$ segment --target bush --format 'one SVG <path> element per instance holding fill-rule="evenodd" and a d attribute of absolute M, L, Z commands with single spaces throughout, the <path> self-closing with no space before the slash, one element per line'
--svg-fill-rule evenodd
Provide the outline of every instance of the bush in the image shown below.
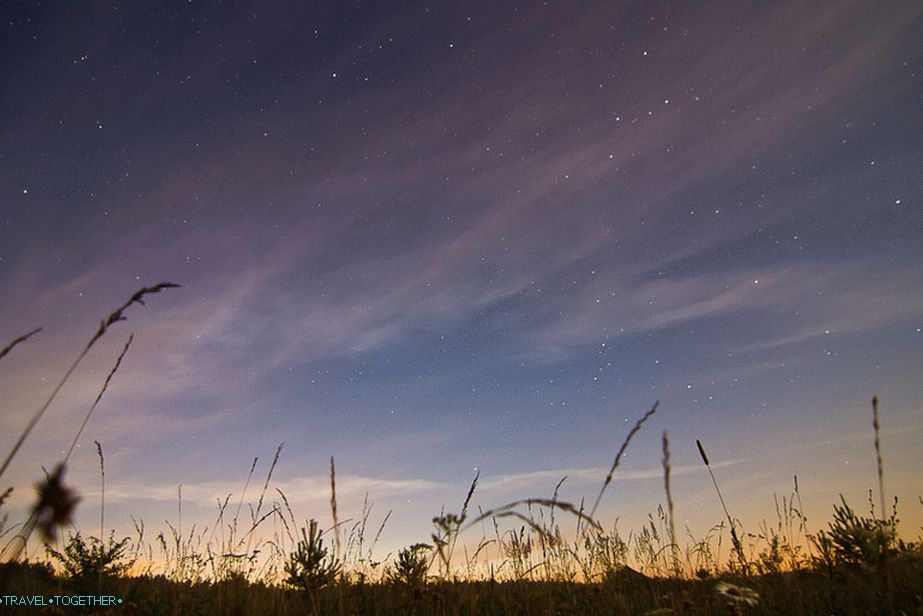
<path fill-rule="evenodd" d="M 422 543 L 418 543 L 400 550 L 394 565 L 389 571 L 386 577 L 390 582 L 416 587 L 423 586 L 426 582 L 429 565 L 424 552 L 432 547 Z"/>
<path fill-rule="evenodd" d="M 334 582 L 340 570 L 340 564 L 334 559 L 328 556 L 328 552 L 324 545 L 316 521 L 312 519 L 309 523 L 309 529 L 301 528 L 302 539 L 298 542 L 296 551 L 289 555 L 288 561 L 284 566 L 286 576 L 285 582 L 294 587 L 307 591 L 314 591 Z"/>
<path fill-rule="evenodd" d="M 878 564 L 890 554 L 895 553 L 897 520 L 894 514 L 887 520 L 857 515 L 841 495 L 841 505 L 834 505 L 834 518 L 826 531 L 819 531 L 814 540 L 820 554 L 818 563 L 830 567 L 845 565 L 860 565 L 873 566 Z"/>
<path fill-rule="evenodd" d="M 59 563 L 69 577 L 82 580 L 103 577 L 117 577 L 125 573 L 134 562 L 125 555 L 129 544 L 129 538 L 124 538 L 120 541 L 115 541 L 113 533 L 105 544 L 99 539 L 92 537 L 85 541 L 79 532 L 70 536 L 64 548 L 63 553 L 46 546 L 46 551 L 53 559 Z"/>

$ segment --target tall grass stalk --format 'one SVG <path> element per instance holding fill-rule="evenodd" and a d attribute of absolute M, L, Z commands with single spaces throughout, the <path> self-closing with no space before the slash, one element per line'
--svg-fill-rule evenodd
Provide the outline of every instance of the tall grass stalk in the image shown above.
<path fill-rule="evenodd" d="M 171 288 L 177 288 L 181 285 L 167 282 L 163 282 L 150 287 L 145 287 L 136 292 L 129 300 L 100 322 L 100 326 L 83 349 L 71 364 L 46 400 L 34 414 L 10 451 L 0 466 L 0 478 L 4 474 L 12 460 L 45 412 L 75 370 L 98 340 L 104 336 L 109 327 L 118 322 L 126 319 L 123 313 L 127 308 L 136 303 L 144 305 L 144 296 L 162 291 Z"/>
<path fill-rule="evenodd" d="M 339 558 L 341 550 L 340 543 L 340 534 L 338 517 L 337 512 L 337 508 L 335 472 L 335 467 L 334 456 L 330 456 L 330 478 L 331 494 L 330 505 L 333 524 L 335 545 L 335 558 Z"/>
<path fill-rule="evenodd" d="M 674 505 L 672 497 L 670 480 L 671 470 L 669 443 L 667 431 L 663 431 L 662 438 L 663 461 L 665 490 L 667 503 L 667 510 L 673 571 L 675 576 L 679 577 L 681 573 L 674 519 Z"/>
<path fill-rule="evenodd" d="M 468 508 L 479 479 L 479 470 L 475 476 L 464 500 L 460 514 L 447 513 L 443 510 L 440 515 L 432 520 L 437 532 L 431 534 L 435 549 L 429 562 L 430 567 L 438 556 L 442 564 L 444 577 L 447 581 L 452 574 L 451 565 L 452 557 L 458 536 L 464 529 L 474 524 L 474 521 L 466 527 L 462 526 L 467 519 Z M 484 518 L 478 518 L 477 522 Z"/>
<path fill-rule="evenodd" d="M 40 327 L 34 329 L 27 333 L 18 337 L 12 341 L 4 348 L 0 352 L 0 360 L 4 357 L 16 346 L 21 343 L 26 341 L 34 335 L 40 332 L 43 329 Z"/>
<path fill-rule="evenodd" d="M 732 542 L 738 557 L 740 564 L 744 571 L 747 571 L 747 562 L 744 554 L 742 545 L 736 531 L 735 524 L 730 514 L 722 495 L 715 476 L 712 470 L 709 459 L 701 442 L 697 438 L 696 442 L 698 450 L 703 461 L 706 466 L 729 524 Z"/>
<path fill-rule="evenodd" d="M 182 504 L 182 484 L 179 484 L 177 493 L 178 497 L 178 537 L 181 538 L 183 534 Z M 179 539 L 177 539 L 177 551 L 180 565 L 182 565 L 184 561 L 184 550 L 180 549 Z"/>
<path fill-rule="evenodd" d="M 266 492 L 275 468 L 278 462 L 282 450 L 284 446 L 284 442 L 278 446 L 268 472 L 261 492 L 258 500 L 258 504 L 253 518 L 254 520 L 259 517 Z"/>
<path fill-rule="evenodd" d="M 472 527 L 487 519 L 496 518 L 515 518 L 525 523 L 536 532 L 540 534 L 547 533 L 547 530 L 538 525 L 533 519 L 515 510 L 518 506 L 552 508 L 566 512 L 578 518 L 585 524 L 602 533 L 603 529 L 597 521 L 569 502 L 560 501 L 551 499 L 530 498 L 518 500 L 482 513 L 476 518 L 468 523 L 462 530 Z"/>
<path fill-rule="evenodd" d="M 638 420 L 622 444 L 605 479 L 598 495 L 589 515 L 590 518 L 594 518 L 598 507 L 605 491 L 612 481 L 614 473 L 631 440 L 649 418 L 654 415 L 659 405 L 659 401 L 655 401 L 654 405 Z"/>
<path fill-rule="evenodd" d="M 131 335 L 113 367 L 110 371 L 102 387 L 84 418 L 68 449 L 60 466 L 65 469 L 67 463 L 75 448 L 84 429 L 119 367 L 133 339 L 133 335 Z M 35 526 L 35 517 L 43 514 L 38 508 L 34 508 L 14 539 L 18 539 L 21 543 L 18 548 L 9 553 L 9 560 L 16 560 L 28 541 Z M 101 452 L 97 441 L 97 447 L 101 457 Z M 99 540 L 103 539 L 101 534 Z M 48 479 L 46 476 L 46 484 Z"/>
<path fill-rule="evenodd" d="M 232 523 L 231 533 L 232 535 L 231 539 L 232 539 L 237 530 L 237 525 L 243 502 L 247 492 L 249 485 L 254 473 L 256 465 L 258 461 L 258 456 L 253 458 L 253 460 L 242 492 L 236 510 Z"/>
<path fill-rule="evenodd" d="M 335 570 L 341 574 L 343 573 L 339 566 L 341 559 L 340 532 L 337 510 L 335 471 L 335 467 L 334 456 L 330 456 L 330 472 L 331 494 L 330 506 L 333 523 L 334 539 L 334 548 L 335 550 L 333 559 Z M 337 608 L 339 616 L 344 616 L 343 585 L 337 584 Z M 335 573 L 334 578 L 338 577 Z"/>
<path fill-rule="evenodd" d="M 113 377 L 118 370 L 133 340 L 133 334 L 131 334 L 123 349 L 119 355 L 113 367 L 110 371 L 102 387 L 84 418 L 64 458 L 64 463 L 68 462 L 69 458 L 77 444 L 91 416 L 101 400 L 109 385 Z"/>
<path fill-rule="evenodd" d="M 100 513 L 100 533 L 99 538 L 101 542 L 104 540 L 105 502 L 105 480 L 104 457 L 99 441 L 93 440 L 96 446 L 100 464 L 101 482 Z"/>
<path fill-rule="evenodd" d="M 885 494 L 883 476 L 883 467 L 880 442 L 880 428 L 878 410 L 878 397 L 873 395 L 872 402 L 873 419 L 872 423 L 874 432 L 874 444 L 876 455 L 877 471 L 879 494 L 881 510 L 881 520 L 885 520 L 886 511 Z"/>

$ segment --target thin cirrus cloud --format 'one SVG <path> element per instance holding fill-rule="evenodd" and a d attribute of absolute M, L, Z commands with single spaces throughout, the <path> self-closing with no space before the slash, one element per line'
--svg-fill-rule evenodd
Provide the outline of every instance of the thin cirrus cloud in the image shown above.
<path fill-rule="evenodd" d="M 336 479 L 337 497 L 350 502 L 364 499 L 366 495 L 372 500 L 425 493 L 441 493 L 448 490 L 456 490 L 457 486 L 424 479 L 412 478 L 402 479 L 346 474 L 337 474 Z M 477 493 L 489 496 L 496 492 L 511 492 L 536 489 L 552 486 L 566 476 L 568 486 L 576 485 L 588 487 L 601 482 L 607 470 L 601 467 L 551 469 L 524 473 L 483 476 L 478 480 Z M 330 478 L 327 474 L 273 479 L 271 484 L 273 493 L 277 490 L 283 493 L 290 503 L 300 505 L 326 505 L 330 498 Z M 112 483 L 106 485 L 106 499 L 115 502 L 138 501 L 156 501 L 175 502 L 178 497 L 178 483 L 159 483 L 142 484 Z M 230 495 L 232 501 L 241 498 L 242 481 L 210 481 L 197 483 L 182 483 L 182 501 L 210 507 Z M 618 471 L 617 480 L 636 481 L 663 479 L 663 468 L 653 468 Z M 700 465 L 676 465 L 670 470 L 673 477 L 705 472 L 704 466 Z M 728 468 L 744 463 L 743 458 L 713 463 L 712 468 Z M 255 479 L 246 498 L 255 499 L 263 487 Z M 88 499 L 99 497 L 98 493 L 90 489 L 83 496 Z"/>
<path fill-rule="evenodd" d="M 546 279 L 607 245 L 619 230 L 593 232 L 593 218 L 558 213 L 554 204 L 575 199 L 610 199 L 622 214 L 619 224 L 626 228 L 649 203 L 669 207 L 669 199 L 697 185 L 713 181 L 730 166 L 759 159 L 778 145 L 787 128 L 797 129 L 812 113 L 791 111 L 782 103 L 810 85 L 820 98 L 815 105 L 834 100 L 847 88 L 855 87 L 856 79 L 872 79 L 866 46 L 883 44 L 869 36 L 865 44 L 838 58 L 820 77 L 805 70 L 803 81 L 786 80 L 784 90 L 775 88 L 761 103 L 774 122 L 733 124 L 709 141 L 716 150 L 705 157 L 689 151 L 670 164 L 669 180 L 657 183 L 640 199 L 599 194 L 598 182 L 620 164 L 642 169 L 666 141 L 684 141 L 683 125 L 664 109 L 643 128 L 614 143 L 604 138 L 590 144 L 560 145 L 525 162 L 512 156 L 502 161 L 483 156 L 490 141 L 486 134 L 467 142 L 465 152 L 451 150 L 431 157 L 414 171 L 400 174 L 400 186 L 412 186 L 432 176 L 464 177 L 469 199 L 491 202 L 490 209 L 461 224 L 461 233 L 448 233 L 392 259 L 345 264 L 328 274 L 333 279 L 318 300 L 317 288 L 280 289 L 273 284 L 321 252 L 345 229 L 382 204 L 338 210 L 338 218 L 296 225 L 264 251 L 247 239 L 246 226 L 207 233 L 246 249 L 264 262 L 262 270 L 250 260 L 247 271 L 218 275 L 225 292 L 212 295 L 207 318 L 185 324 L 190 335 L 233 349 L 263 336 L 278 350 L 266 361 L 268 370 L 293 357 L 320 359 L 339 353 L 375 349 L 399 338 L 412 323 L 463 320 L 465 315 L 515 296 L 528 288 L 532 281 Z M 631 327 L 643 330 L 740 306 L 747 287 L 697 293 L 688 286 L 704 286 L 690 280 L 662 290 L 665 299 L 652 316 L 638 317 L 639 302 L 657 288 L 642 285 L 635 289 L 618 288 Z M 764 85 L 759 72 L 742 63 L 721 73 L 728 83 L 703 96 L 709 108 L 723 108 Z M 505 269 L 517 271 L 515 279 L 458 285 L 455 281 L 478 268 L 480 255 L 502 253 Z M 194 252 L 193 247 L 208 245 L 201 234 L 182 234 L 154 252 L 150 261 L 177 270 L 170 257 Z M 230 152 L 218 155 L 198 176 L 197 191 L 228 184 Z M 569 310 L 570 317 L 553 324 L 544 346 L 556 346 L 556 330 L 581 332 L 582 312 Z M 799 22 L 795 38 L 806 39 L 840 17 L 832 9 L 812 22 Z M 188 189 L 185 172 L 150 200 L 170 203 L 183 198 Z M 65 295 L 96 277 L 91 269 L 57 288 Z M 551 113 L 548 122 L 574 121 L 574 109 Z M 511 176 L 523 187 L 519 194 L 500 195 Z M 690 72 L 705 75 L 714 58 L 707 54 Z M 553 247 L 541 263 L 534 263 L 533 246 Z M 671 257 L 701 249 L 701 237 L 694 246 L 671 248 Z M 210 285 L 206 279 L 184 281 L 195 292 Z M 645 114 L 641 107 L 626 110 L 625 121 Z M 724 241 L 734 231 L 725 226 L 712 241 Z M 536 93 L 530 89 L 510 96 L 529 101 Z M 483 168 L 473 176 L 464 173 L 473 163 Z M 581 236 L 581 243 L 564 248 L 571 236 Z M 677 300 L 692 298 L 692 306 L 678 308 Z M 249 168 L 251 174 L 267 168 L 265 162 Z M 348 192 L 324 201 L 337 201 L 350 196 Z M 650 91 L 650 84 L 638 83 L 638 90 Z M 270 171 L 259 186 L 275 177 Z M 501 134 L 505 120 L 497 118 Z M 459 124 L 476 125 L 472 118 Z M 782 62 L 796 62 L 785 55 Z M 695 138 L 687 132 L 685 142 Z"/>
<path fill-rule="evenodd" d="M 107 502 L 116 503 L 160 502 L 176 503 L 180 495 L 184 503 L 210 508 L 230 495 L 232 502 L 242 498 L 248 501 L 258 499 L 263 485 L 255 479 L 246 494 L 240 495 L 244 484 L 240 481 L 211 481 L 195 483 L 160 483 L 156 481 L 141 483 L 107 482 L 105 495 Z M 426 479 L 392 479 L 377 477 L 345 474 L 336 476 L 336 488 L 338 497 L 354 505 L 361 502 L 366 496 L 373 500 L 431 492 L 446 489 L 445 485 Z M 325 506 L 330 500 L 330 476 L 311 476 L 300 476 L 272 480 L 268 501 L 275 499 L 278 491 L 282 492 L 291 505 Z M 32 498 L 25 486 L 20 486 L 9 501 L 13 507 L 23 507 L 29 504 Z M 86 501 L 93 501 L 101 495 L 89 481 L 81 496 Z"/>
<path fill-rule="evenodd" d="M 202 39 L 221 51 L 221 62 L 198 61 L 182 43 L 163 51 L 160 81 L 147 84 L 132 112 L 105 107 L 105 128 L 77 129 L 75 116 L 45 139 L 14 126 L 10 139 L 28 151 L 3 174 L 28 213 L 2 248 L 4 336 L 10 338 L 41 324 L 47 329 L 5 360 L 0 376 L 0 428 L 16 433 L 104 315 L 140 285 L 169 279 L 185 286 L 133 310 L 90 355 L 16 460 L 20 470 L 47 464 L 70 439 L 129 331 L 136 341 L 90 427 L 116 468 L 129 469 L 140 488 L 113 481 L 111 498 L 173 500 L 177 490 L 162 477 L 180 456 L 199 456 L 183 495 L 202 503 L 236 490 L 217 461 L 248 437 L 257 451 L 291 431 L 297 462 L 313 469 L 319 443 L 357 464 L 420 465 L 393 471 L 404 479 L 383 479 L 366 470 L 340 480 L 344 496 L 366 483 L 390 494 L 434 494 L 442 490 L 439 444 L 468 461 L 492 455 L 474 434 L 493 434 L 505 411 L 546 426 L 549 412 L 564 426 L 580 402 L 614 404 L 654 383 L 666 395 L 686 392 L 682 373 L 702 369 L 701 381 L 763 371 L 783 354 L 787 366 L 813 370 L 799 347 L 831 332 L 843 341 L 906 322 L 918 314 L 920 280 L 907 256 L 917 220 L 911 209 L 884 209 L 900 198 L 910 204 L 915 154 L 882 154 L 884 113 L 908 86 L 900 61 L 918 10 L 909 4 L 880 11 L 861 1 L 818 6 L 675 6 L 669 16 L 616 3 L 510 11 L 499 5 L 482 11 L 474 25 L 452 7 L 427 13 L 425 26 L 456 43 L 401 51 L 422 23 L 410 7 L 385 17 L 395 44 L 378 49 L 379 22 L 321 49 L 300 29 L 275 29 L 273 39 L 244 48 L 226 44 L 261 27 L 233 12 Z M 646 373 L 637 347 L 622 344 L 608 359 L 619 366 L 585 389 L 600 342 L 619 337 L 649 340 L 658 349 L 671 344 L 680 358 L 661 373 Z M 575 468 L 482 478 L 481 490 L 541 489 L 564 473 L 591 486 L 603 474 L 572 460 Z M 113 52 L 117 39 L 101 35 L 89 43 L 88 56 L 121 61 L 119 74 L 148 74 L 142 56 Z M 326 477 L 281 478 L 285 493 L 326 494 Z M 71 471 L 92 487 L 96 461 L 86 442 Z M 10 67 L 14 82 L 38 88 L 47 72 Z M 84 77 L 71 73 L 48 86 L 60 102 Z M 380 444 L 391 429 L 413 443 L 389 453 Z M 60 115 L 57 101 L 33 121 L 19 108 L 20 128 Z M 706 422 L 732 411 L 718 403 L 694 407 Z M 124 88 L 103 70 L 93 91 Z M 761 386 L 754 381 L 733 392 L 757 400 Z M 660 469 L 623 473 L 625 479 L 659 476 Z M 136 132 L 136 113 L 150 120 L 151 132 Z M 89 178 L 87 160 L 113 181 Z M 312 378 L 329 368 L 334 374 L 315 388 Z M 132 467 L 134 457 L 151 460 L 151 468 Z M 14 482 L 28 494 L 28 472 Z M 518 429 L 501 446 L 515 450 Z M 420 438 L 434 424 L 445 434 Z"/>
<path fill-rule="evenodd" d="M 552 486 L 565 477 L 567 486 L 577 485 L 588 486 L 595 484 L 601 485 L 608 469 L 601 467 L 587 467 L 536 471 L 524 473 L 487 476 L 478 480 L 478 492 L 529 490 Z M 633 470 L 619 469 L 615 476 L 616 480 L 638 481 L 664 478 L 664 470 L 659 466 L 650 468 Z M 680 465 L 671 467 L 671 476 L 681 476 L 706 472 L 705 466 L 699 465 Z M 726 468 L 736 466 L 746 462 L 746 459 L 721 460 L 712 464 L 712 468 Z"/>
<path fill-rule="evenodd" d="M 855 333 L 901 322 L 915 316 L 919 297 L 911 283 L 916 277 L 915 272 L 896 269 L 883 274 L 866 262 L 832 265 L 787 265 L 783 267 L 755 268 L 714 273 L 676 279 L 636 280 L 629 282 L 599 280 L 563 302 L 555 322 L 530 335 L 535 356 L 555 357 L 599 340 L 601 336 L 617 337 L 664 329 L 697 320 L 718 318 L 736 314 L 767 314 L 780 323 L 782 336 L 741 342 L 740 351 L 759 351 L 798 343 L 833 330 Z M 800 314 L 792 322 L 776 316 L 782 309 Z M 869 281 L 860 286 L 855 285 L 856 280 Z M 754 332 L 754 337 L 766 336 Z"/>

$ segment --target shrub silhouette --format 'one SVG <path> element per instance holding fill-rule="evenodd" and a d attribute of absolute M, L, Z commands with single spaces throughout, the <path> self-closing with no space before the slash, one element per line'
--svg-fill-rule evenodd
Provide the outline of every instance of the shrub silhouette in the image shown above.
<path fill-rule="evenodd" d="M 424 552 L 432 548 L 428 544 L 418 543 L 402 549 L 398 552 L 396 561 L 387 574 L 387 579 L 393 583 L 417 587 L 425 585 L 429 566 Z"/>
<path fill-rule="evenodd" d="M 93 536 L 86 540 L 78 532 L 70 537 L 62 552 L 46 547 L 47 553 L 62 566 L 68 576 L 78 580 L 84 580 L 102 577 L 117 577 L 125 573 L 132 565 L 134 561 L 128 558 L 126 554 L 129 542 L 129 537 L 116 542 L 113 532 L 106 544 Z"/>
<path fill-rule="evenodd" d="M 314 591 L 330 584 L 335 580 L 340 570 L 340 564 L 328 555 L 327 549 L 324 545 L 316 520 L 311 519 L 307 530 L 303 526 L 301 530 L 302 538 L 298 543 L 295 552 L 290 554 L 284 568 L 286 575 L 285 582 L 294 587 L 307 591 Z"/>
<path fill-rule="evenodd" d="M 887 556 L 895 551 L 896 537 L 896 518 L 893 514 L 889 520 L 860 516 L 852 509 L 841 494 L 841 504 L 834 506 L 834 519 L 830 523 L 827 530 L 819 531 L 815 539 L 819 554 L 818 559 L 822 565 L 829 567 L 844 565 L 860 565 L 873 566 L 882 562 Z"/>

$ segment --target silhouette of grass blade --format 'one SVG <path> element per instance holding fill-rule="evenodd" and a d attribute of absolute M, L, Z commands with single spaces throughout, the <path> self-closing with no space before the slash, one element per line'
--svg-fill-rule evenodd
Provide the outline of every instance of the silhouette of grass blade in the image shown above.
<path fill-rule="evenodd" d="M 479 471 L 477 471 L 464 501 L 461 514 L 463 518 L 467 516 L 467 510 L 474 492 L 476 488 L 479 478 Z"/>
<path fill-rule="evenodd" d="M 100 541 L 102 541 L 104 536 L 105 520 L 105 473 L 104 458 L 101 446 L 98 440 L 94 440 L 99 458 L 101 479 L 101 491 L 100 522 Z"/>
<path fill-rule="evenodd" d="M 271 464 L 261 492 L 258 501 L 256 512 L 254 515 L 254 519 L 259 516 L 265 495 L 273 473 L 284 445 L 284 442 L 278 446 Z"/>
<path fill-rule="evenodd" d="M 589 515 L 590 518 L 593 518 L 605 491 L 612 481 L 614 473 L 618 466 L 622 457 L 626 450 L 628 445 L 634 436 L 642 427 L 649 418 L 654 415 L 659 405 L 659 401 L 655 401 L 651 409 L 644 414 L 636 423 L 622 444 L 605 479 L 603 484 Z"/>
<path fill-rule="evenodd" d="M 236 531 L 243 502 L 251 480 L 254 473 L 255 467 L 258 461 L 258 456 L 253 458 L 253 460 L 242 492 L 238 504 L 233 521 L 233 530 Z"/>
<path fill-rule="evenodd" d="M 136 292 L 129 300 L 101 322 L 100 327 L 67 370 L 43 405 L 36 411 L 17 441 L 6 457 L 0 469 L 0 477 L 1 477 L 24 442 L 74 371 L 92 347 L 105 333 L 110 325 L 125 319 L 123 312 L 134 303 L 144 304 L 143 297 L 149 294 L 158 293 L 163 290 L 171 288 L 180 288 L 179 284 L 163 282 L 150 287 L 145 287 Z"/>
<path fill-rule="evenodd" d="M 667 502 L 668 524 L 670 535 L 670 547 L 672 559 L 672 564 L 674 575 L 680 577 L 680 567 L 674 517 L 674 506 L 671 488 L 671 462 L 668 435 L 666 431 L 663 431 L 662 440 L 664 479 L 666 498 Z"/>
<path fill-rule="evenodd" d="M 335 465 L 334 456 L 330 456 L 330 477 L 331 495 L 330 504 L 334 530 L 335 546 L 335 555 L 339 558 L 340 552 L 340 536 L 337 509 L 335 470 Z"/>
<path fill-rule="evenodd" d="M 127 308 L 136 303 L 142 305 L 146 305 L 143 298 L 147 295 L 161 292 L 163 290 L 173 288 L 181 288 L 181 285 L 168 282 L 162 282 L 150 287 L 145 287 L 137 291 L 128 301 L 113 312 L 104 320 L 100 324 L 99 329 L 87 345 L 87 351 L 99 339 L 104 335 L 108 328 L 116 322 L 126 320 L 126 318 L 123 314 Z"/>
<path fill-rule="evenodd" d="M 554 499 L 531 498 L 514 501 L 500 507 L 483 512 L 479 516 L 468 523 L 465 527 L 466 529 L 479 523 L 484 520 L 494 517 L 508 517 L 507 513 L 522 505 L 531 506 L 539 506 L 551 509 L 556 508 L 571 514 L 596 529 L 601 531 L 602 527 L 590 516 L 584 513 L 572 504 Z"/>
<path fill-rule="evenodd" d="M 101 389 L 83 420 L 64 458 L 65 464 L 69 458 L 77 444 L 92 414 L 106 392 L 113 377 L 118 370 L 133 340 L 133 333 L 129 338 L 108 375 Z"/>
<path fill-rule="evenodd" d="M 506 511 L 495 514 L 493 518 L 512 518 L 520 520 L 532 529 L 537 534 L 547 541 L 552 542 L 554 541 L 554 537 L 548 529 L 543 527 L 532 519 L 525 515 L 517 511 Z"/>
<path fill-rule="evenodd" d="M 711 468 L 709 460 L 704 448 L 700 441 L 697 438 L 696 442 L 698 449 L 707 469 L 716 491 L 718 497 L 729 524 L 731 539 L 742 568 L 746 570 L 747 564 L 742 545 L 737 534 L 734 521 L 730 514 L 714 474 Z"/>
<path fill-rule="evenodd" d="M 34 335 L 41 331 L 41 326 L 15 339 L 6 346 L 0 353 L 0 360 L 4 357 L 16 346 L 21 343 L 26 341 Z"/>
<path fill-rule="evenodd" d="M 880 442 L 880 428 L 878 410 L 878 400 L 877 396 L 873 396 L 872 400 L 873 420 L 872 424 L 874 432 L 874 445 L 876 453 L 876 457 L 878 481 L 879 493 L 882 519 L 884 519 L 886 507 L 885 498 L 883 476 L 883 467 Z"/>
<path fill-rule="evenodd" d="M 706 466 L 710 466 L 710 462 L 702 444 L 701 444 L 700 440 L 696 439 L 696 444 L 701 457 L 703 461 Z"/>

